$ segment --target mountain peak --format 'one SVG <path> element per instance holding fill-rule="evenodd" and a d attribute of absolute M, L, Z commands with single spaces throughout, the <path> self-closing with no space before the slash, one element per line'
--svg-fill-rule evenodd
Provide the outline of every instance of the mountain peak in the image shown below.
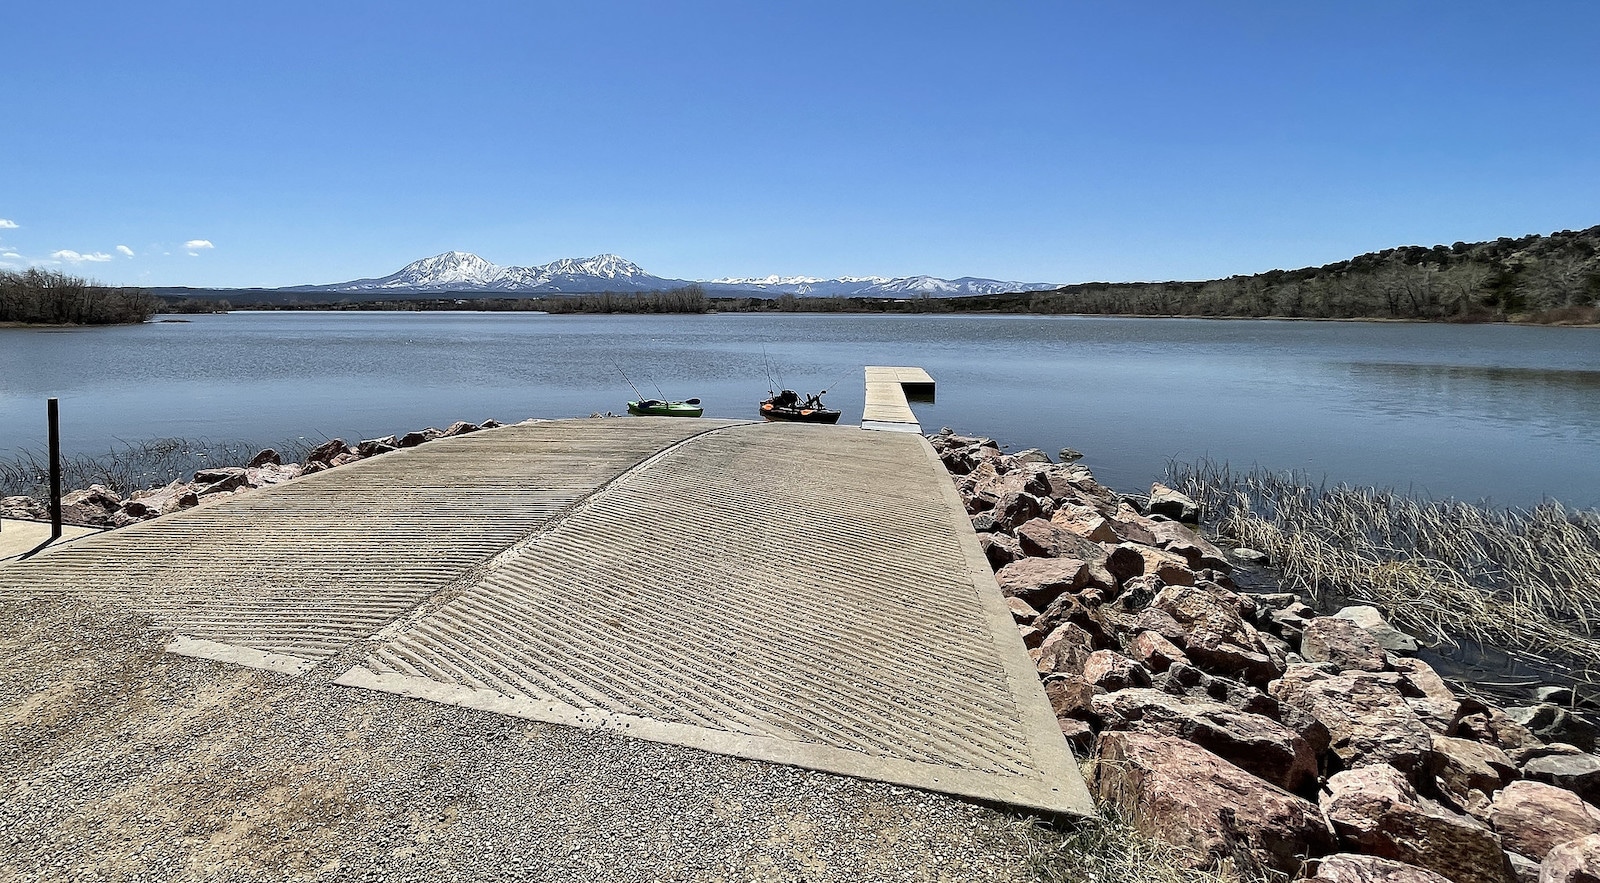
<path fill-rule="evenodd" d="M 451 251 L 414 261 L 389 276 L 308 288 L 326 291 L 364 291 L 554 293 L 663 290 L 692 284 L 686 281 L 656 277 L 616 254 L 605 253 L 586 258 L 567 258 L 536 266 L 498 266 L 471 252 Z M 756 278 L 722 278 L 699 283 L 711 292 L 744 294 L 884 297 L 979 294 L 1056 288 L 1055 284 L 1007 282 L 969 277 L 948 280 L 925 275 L 893 278 L 877 276 L 848 276 L 830 279 L 807 276 L 772 276 Z"/>

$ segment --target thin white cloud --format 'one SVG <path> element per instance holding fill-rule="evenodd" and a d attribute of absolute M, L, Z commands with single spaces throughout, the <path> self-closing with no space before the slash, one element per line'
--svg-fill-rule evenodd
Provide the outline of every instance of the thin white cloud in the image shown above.
<path fill-rule="evenodd" d="M 12 251 L 8 251 L 0 254 L 0 258 L 13 259 L 21 259 L 22 257 L 20 254 Z"/>
<path fill-rule="evenodd" d="M 8 219 L 0 218 L 0 229 L 18 229 L 20 225 Z"/>
<path fill-rule="evenodd" d="M 106 262 L 112 260 L 112 255 L 105 253 L 97 252 L 85 254 L 63 249 L 51 253 L 51 258 L 71 263 L 90 262 Z"/>
<path fill-rule="evenodd" d="M 135 255 L 134 251 L 129 247 L 125 245 L 117 245 L 115 250 L 127 257 L 134 257 Z"/>
<path fill-rule="evenodd" d="M 202 239 L 194 239 L 185 242 L 183 246 L 190 256 L 198 256 L 199 251 L 203 249 L 214 249 L 213 243 L 208 240 Z"/>

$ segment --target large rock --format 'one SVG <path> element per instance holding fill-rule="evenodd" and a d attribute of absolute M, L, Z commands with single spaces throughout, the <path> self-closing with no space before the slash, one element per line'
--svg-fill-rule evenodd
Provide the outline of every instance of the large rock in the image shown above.
<path fill-rule="evenodd" d="M 1279 721 L 1282 716 L 1278 701 L 1251 686 L 1231 679 L 1206 673 L 1184 661 L 1173 662 L 1166 672 L 1152 679 L 1156 688 L 1173 695 L 1221 703 L 1251 714 L 1262 715 Z M 1326 732 L 1322 729 L 1322 736 L 1302 734 L 1318 753 L 1327 748 Z"/>
<path fill-rule="evenodd" d="M 1190 568 L 1186 559 L 1176 554 L 1153 547 L 1130 543 L 1123 543 L 1118 548 L 1128 548 L 1139 555 L 1142 561 L 1142 567 L 1138 575 L 1156 576 L 1169 586 L 1195 586 L 1197 579 L 1194 570 Z"/>
<path fill-rule="evenodd" d="M 1041 498 L 1031 494 L 1014 492 L 1005 494 L 998 499 L 989 511 L 994 520 L 996 530 L 1010 532 L 1030 520 L 1047 514 L 1046 504 Z"/>
<path fill-rule="evenodd" d="M 1001 568 L 994 576 L 1004 596 L 1021 598 L 1036 608 L 1042 608 L 1061 595 L 1087 587 L 1090 583 L 1090 568 L 1087 562 L 1076 558 L 1023 558 Z"/>
<path fill-rule="evenodd" d="M 144 505 L 147 509 L 163 515 L 198 505 L 198 496 L 192 486 L 183 482 L 175 481 L 163 487 L 143 490 L 134 493 L 130 499 Z"/>
<path fill-rule="evenodd" d="M 1153 527 L 1155 522 L 1141 514 L 1136 508 L 1120 500 L 1115 511 L 1106 516 L 1108 523 L 1117 537 L 1117 542 L 1129 542 L 1153 547 L 1157 542 Z"/>
<path fill-rule="evenodd" d="M 1551 703 L 1541 703 L 1533 706 L 1505 708 L 1506 714 L 1545 741 L 1570 743 L 1585 751 L 1594 751 L 1597 732 L 1594 724 L 1562 707 Z"/>
<path fill-rule="evenodd" d="M 1230 571 L 1232 567 L 1224 553 L 1189 527 L 1174 521 L 1149 523 L 1149 529 L 1155 539 L 1158 548 L 1183 557 L 1191 568 L 1197 569 L 1208 568 L 1222 572 Z"/>
<path fill-rule="evenodd" d="M 1161 483 L 1157 482 L 1152 484 L 1147 511 L 1154 515 L 1162 515 L 1179 522 L 1198 524 L 1201 514 L 1199 505 L 1189 497 Z"/>
<path fill-rule="evenodd" d="M 299 464 L 277 465 L 269 464 L 261 467 L 251 467 L 246 470 L 246 485 L 250 487 L 263 487 L 275 484 L 279 484 L 300 477 L 303 473 L 303 469 Z"/>
<path fill-rule="evenodd" d="M 1083 539 L 1097 543 L 1117 543 L 1120 539 L 1111 524 L 1097 509 L 1087 506 L 1068 504 L 1060 507 L 1051 517 L 1051 523 L 1063 530 Z"/>
<path fill-rule="evenodd" d="M 1519 751 L 1542 746 L 1543 742 L 1530 730 L 1515 721 L 1502 710 L 1494 708 L 1485 709 L 1461 717 L 1456 734 L 1501 748 L 1515 759 Z"/>
<path fill-rule="evenodd" d="M 1510 784 L 1494 797 L 1489 819 L 1501 838 L 1506 848 L 1541 861 L 1551 849 L 1568 841 L 1600 833 L 1600 809 L 1582 800 L 1569 791 L 1539 782 L 1519 781 Z"/>
<path fill-rule="evenodd" d="M 415 447 L 443 436 L 443 431 L 433 427 L 429 427 L 422 430 L 409 432 L 398 439 L 398 446 L 404 448 Z"/>
<path fill-rule="evenodd" d="M 1418 866 L 1376 856 L 1342 853 L 1318 859 L 1315 863 L 1314 876 L 1306 880 L 1322 883 L 1451 883 L 1447 879 L 1434 872 Z"/>
<path fill-rule="evenodd" d="M 1407 773 L 1419 772 L 1432 751 L 1432 733 L 1417 720 L 1397 686 L 1400 677 L 1396 674 L 1355 671 L 1332 675 L 1312 663 L 1289 666 L 1283 677 L 1269 685 L 1268 692 L 1284 707 L 1295 707 L 1311 715 L 1326 728 L 1332 739 L 1331 747 L 1346 768 L 1378 764 L 1387 764 Z"/>
<path fill-rule="evenodd" d="M 457 421 L 444 430 L 442 437 L 453 437 L 478 431 L 480 428 L 478 425 L 464 421 Z"/>
<path fill-rule="evenodd" d="M 1045 693 L 1057 718 L 1067 717 L 1081 719 L 1089 719 L 1093 713 L 1092 702 L 1095 696 L 1103 692 L 1081 675 L 1060 673 L 1048 675 L 1043 683 Z"/>
<path fill-rule="evenodd" d="M 1051 520 L 1038 518 L 1028 521 L 1016 528 L 1015 536 L 1024 555 L 1036 557 L 1074 557 L 1084 560 L 1102 560 L 1106 554 L 1099 546 L 1068 530 L 1056 523 L 1053 516 Z"/>
<path fill-rule="evenodd" d="M 1600 835 L 1592 835 L 1557 846 L 1545 858 L 1541 866 L 1539 881 L 1543 883 L 1600 883 Z"/>
<path fill-rule="evenodd" d="M 19 495 L 0 498 L 0 516 L 28 520 L 43 520 L 49 518 L 49 509 L 47 505 L 29 497 Z"/>
<path fill-rule="evenodd" d="M 1035 626 L 1049 632 L 1061 624 L 1069 622 L 1076 624 L 1090 636 L 1096 649 L 1107 649 L 1119 646 L 1115 636 L 1116 626 L 1108 621 L 1101 605 L 1097 603 L 1090 603 L 1096 590 L 1090 589 L 1078 595 L 1062 594 L 1044 608 L 1035 622 Z"/>
<path fill-rule="evenodd" d="M 1333 616 L 1352 621 L 1370 634 L 1383 649 L 1395 653 L 1415 653 L 1419 647 L 1414 639 L 1389 624 L 1377 608 L 1367 605 L 1345 606 Z"/>
<path fill-rule="evenodd" d="M 1092 701 L 1094 711 L 1107 730 L 1129 730 L 1178 737 L 1194 743 L 1239 767 L 1287 791 L 1301 791 L 1314 783 L 1317 773 L 1316 757 L 1308 743 L 1299 735 L 1271 719 L 1215 702 L 1188 699 L 1151 689 L 1136 688 L 1098 695 Z"/>
<path fill-rule="evenodd" d="M 1005 599 L 1008 609 L 1011 613 L 1015 622 L 1019 624 L 1031 624 L 1039 617 L 1039 612 L 1025 601 L 1019 598 L 1011 597 Z"/>
<path fill-rule="evenodd" d="M 1240 599 L 1237 594 L 1209 582 L 1203 586 L 1168 585 L 1152 602 L 1152 606 L 1168 613 L 1187 633 L 1182 647 L 1194 663 L 1214 673 L 1241 676 L 1251 682 L 1263 684 L 1277 676 L 1281 670 L 1268 653 L 1255 628 L 1243 619 L 1240 612 Z"/>
<path fill-rule="evenodd" d="M 1091 779 L 1093 789 L 1100 800 L 1113 806 L 1145 835 L 1195 851 L 1204 865 L 1245 859 L 1292 876 L 1300 870 L 1304 856 L 1322 853 L 1331 848 L 1331 837 L 1318 807 L 1241 769 L 1193 743 L 1167 736 L 1132 732 L 1102 732 Z"/>
<path fill-rule="evenodd" d="M 1522 767 L 1522 773 L 1526 778 L 1551 784 L 1571 791 L 1590 804 L 1600 805 L 1600 756 L 1587 753 L 1545 755 L 1528 760 Z"/>
<path fill-rule="evenodd" d="M 1085 661 L 1094 650 L 1092 638 L 1084 629 L 1072 622 L 1066 622 L 1055 627 L 1032 653 L 1039 674 L 1064 673 L 1082 676 Z"/>
<path fill-rule="evenodd" d="M 347 449 L 345 441 L 341 438 L 335 438 L 313 448 L 304 457 L 306 464 L 319 463 L 330 466 L 335 458 L 346 453 Z"/>
<path fill-rule="evenodd" d="M 1414 695 L 1448 703 L 1459 702 L 1458 698 L 1454 692 L 1429 664 L 1419 659 L 1408 657 L 1397 657 L 1391 660 L 1392 668 L 1401 675 L 1403 681 L 1410 689 L 1408 695 Z M 1403 686 L 1402 691 L 1407 692 Z"/>
<path fill-rule="evenodd" d="M 91 527 L 109 527 L 118 526 L 117 519 L 124 501 L 120 496 L 102 485 L 97 484 L 85 489 L 66 493 L 61 500 L 61 515 L 63 523 Z"/>
<path fill-rule="evenodd" d="M 1371 766 L 1337 773 L 1329 779 L 1320 805 L 1341 839 L 1367 853 L 1427 868 L 1456 883 L 1513 883 L 1514 875 L 1499 838 L 1487 825 L 1418 795 L 1400 771 L 1388 766 Z"/>
<path fill-rule="evenodd" d="M 1343 670 L 1351 669 L 1376 672 L 1385 670 L 1385 651 L 1371 634 L 1350 620 L 1333 617 L 1316 617 L 1305 624 L 1299 651 L 1308 662 L 1331 662 Z"/>
<path fill-rule="evenodd" d="M 247 467 L 252 468 L 258 468 L 271 465 L 274 466 L 282 465 L 282 458 L 276 450 L 268 448 L 260 451 L 248 462 Z"/>
<path fill-rule="evenodd" d="M 1117 581 L 1125 587 L 1128 582 L 1144 576 L 1146 569 L 1145 556 L 1139 551 L 1141 547 L 1131 543 L 1123 543 L 1109 550 L 1104 565 Z"/>
<path fill-rule="evenodd" d="M 399 441 L 394 435 L 363 440 L 356 445 L 356 453 L 363 458 L 393 451 L 399 449 Z"/>
<path fill-rule="evenodd" d="M 1157 673 L 1166 672 L 1173 664 L 1188 664 L 1190 660 L 1177 645 L 1157 631 L 1149 630 L 1142 630 L 1135 635 L 1129 644 L 1128 651 L 1132 657 L 1152 672 Z"/>
<path fill-rule="evenodd" d="M 1131 687 L 1147 687 L 1150 683 L 1150 674 L 1142 665 L 1112 650 L 1097 650 L 1085 660 L 1083 674 L 1085 679 L 1096 686 L 1107 691 L 1125 690 Z"/>
<path fill-rule="evenodd" d="M 1489 797 L 1518 775 L 1515 765 L 1504 752 L 1494 746 L 1433 733 L 1428 769 L 1439 792 L 1457 809 L 1470 812 L 1470 808 L 1487 806 Z"/>
<path fill-rule="evenodd" d="M 1140 611 L 1135 618 L 1136 627 L 1142 630 L 1154 631 L 1181 648 L 1188 639 L 1188 630 L 1164 609 L 1151 606 Z"/>
<path fill-rule="evenodd" d="M 123 500 L 120 496 L 103 485 L 93 484 L 89 488 L 68 492 L 61 497 L 62 507 L 81 507 L 97 509 L 109 515 L 121 508 Z"/>
<path fill-rule="evenodd" d="M 980 532 L 978 536 L 979 544 L 993 570 L 997 571 L 1016 560 L 1024 557 L 1016 538 L 1009 534 L 986 532 Z M 986 515 L 974 516 L 975 520 Z"/>
<path fill-rule="evenodd" d="M 199 471 L 195 473 L 196 493 L 200 498 L 224 493 L 230 493 L 237 490 L 250 487 L 249 478 L 249 470 L 241 467 L 229 467 Z"/>

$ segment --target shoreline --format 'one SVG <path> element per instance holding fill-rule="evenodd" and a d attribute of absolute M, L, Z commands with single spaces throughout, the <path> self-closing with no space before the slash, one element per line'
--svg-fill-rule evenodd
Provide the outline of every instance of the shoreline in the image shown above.
<path fill-rule="evenodd" d="M 268 305 L 248 305 L 201 315 L 225 315 L 229 313 L 438 313 L 510 314 L 549 316 L 633 316 L 720 315 L 889 316 L 943 317 L 983 316 L 1006 316 L 1052 318 L 1133 319 L 1229 321 L 1297 322 L 1466 326 L 1544 327 L 1559 328 L 1600 329 L 1600 323 L 1549 322 L 1509 319 L 1471 321 L 1394 317 L 1250 316 L 1123 313 L 1045 312 L 998 310 L 883 310 L 861 309 L 817 310 L 747 310 L 711 308 L 704 311 L 655 313 L 623 311 L 581 311 L 559 312 L 513 309 L 446 309 L 408 308 L 400 306 L 365 309 L 358 307 L 275 307 Z M 159 313 L 164 316 L 193 314 Z"/>
<path fill-rule="evenodd" d="M 1353 879 L 1498 883 L 1534 879 L 1559 858 L 1561 846 L 1600 831 L 1600 755 L 1596 755 L 1595 696 L 1560 687 L 1537 689 L 1520 704 L 1504 703 L 1424 661 L 1428 647 L 1390 624 L 1388 612 L 1364 605 L 1317 608 L 1313 597 L 1244 579 L 1282 564 L 1242 545 L 1225 550 L 1200 534 L 1201 504 L 1157 481 L 1148 495 L 1115 493 L 1064 454 L 1059 465 L 1038 449 L 1006 455 L 993 440 L 945 431 L 930 437 L 963 500 L 1066 738 L 1088 757 L 1086 778 L 1102 807 L 1151 837 L 1190 851 L 1196 870 L 1221 865 L 1309 878 L 1333 869 L 1366 871 Z M 1591 822 L 1534 833 L 1561 806 L 1586 806 Z"/>
<path fill-rule="evenodd" d="M 1091 792 L 1143 835 L 1176 846 L 1198 869 L 1218 862 L 1294 875 L 1396 853 L 1381 837 L 1403 837 L 1389 816 L 1364 817 L 1379 798 L 1433 825 L 1431 840 L 1399 850 L 1406 863 L 1471 883 L 1511 883 L 1513 873 L 1537 867 L 1557 847 L 1509 820 L 1513 804 L 1548 816 L 1566 801 L 1600 801 L 1600 757 L 1595 754 L 1594 698 L 1570 687 L 1531 690 L 1516 705 L 1440 664 L 1417 639 L 1391 625 L 1392 612 L 1341 600 L 1319 608 L 1313 596 L 1283 588 L 1276 563 L 1258 551 L 1206 537 L 1200 502 L 1157 482 L 1148 495 L 1119 492 L 1100 484 L 1067 450 L 1059 464 L 1038 449 L 1006 454 L 995 441 L 943 431 L 927 437 L 957 490 L 1063 734 L 1087 764 Z M 430 441 L 499 425 L 489 420 L 357 442 L 329 440 L 288 465 L 269 449 L 242 466 L 219 466 L 196 473 L 193 481 L 133 492 L 125 500 L 96 486 L 65 495 L 73 512 L 115 528 Z"/>

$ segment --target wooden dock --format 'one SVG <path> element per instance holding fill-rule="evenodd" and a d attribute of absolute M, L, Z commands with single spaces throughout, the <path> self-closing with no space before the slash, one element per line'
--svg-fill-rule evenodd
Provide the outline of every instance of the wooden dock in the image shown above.
<path fill-rule="evenodd" d="M 870 430 L 908 432 L 922 434 L 920 423 L 909 405 L 908 396 L 931 398 L 934 392 L 935 382 L 925 370 L 919 367 L 867 366 L 865 370 L 865 403 L 861 428 Z"/>
<path fill-rule="evenodd" d="M 0 562 L 0 598 L 93 598 L 146 612 L 174 633 L 169 651 L 297 676 L 323 670 L 345 689 L 367 689 L 977 798 L 1048 812 L 1093 815 L 1092 804 L 953 485 L 926 440 L 912 433 L 699 419 L 615 418 L 533 422 L 436 441 L 49 549 L 29 559 Z"/>

